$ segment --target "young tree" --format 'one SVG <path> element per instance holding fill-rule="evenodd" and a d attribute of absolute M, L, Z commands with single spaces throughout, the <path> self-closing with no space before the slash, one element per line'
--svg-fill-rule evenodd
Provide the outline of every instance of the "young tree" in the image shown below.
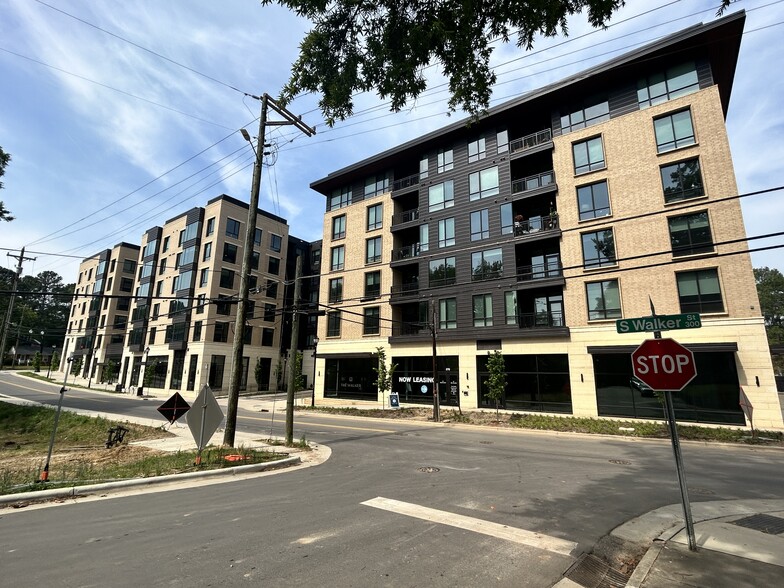
<path fill-rule="evenodd" d="M 384 99 L 389 98 L 393 112 L 402 109 L 410 99 L 416 99 L 428 86 L 424 71 L 432 63 L 438 64 L 448 81 L 450 110 L 461 108 L 474 117 L 487 108 L 496 76 L 489 63 L 496 39 L 505 42 L 516 36 L 516 46 L 531 49 L 537 34 L 549 37 L 567 33 L 567 18 L 585 9 L 589 21 L 596 29 L 605 26 L 615 12 L 625 4 L 625 0 L 539 0 L 533 2 L 438 0 L 377 0 L 373 2 L 358 2 L 354 0 L 260 0 L 263 5 L 275 3 L 285 6 L 315 24 L 301 43 L 299 57 L 292 66 L 290 79 L 282 91 L 281 100 L 286 103 L 302 92 L 316 92 L 321 94 L 319 105 L 329 125 L 352 114 L 354 93 L 374 90 Z M 733 0 L 721 0 L 718 15 L 722 13 Z"/>
<path fill-rule="evenodd" d="M 40 372 L 40 369 L 42 361 L 42 356 L 40 352 L 41 351 L 36 351 L 33 358 L 32 363 L 35 372 Z"/>
<path fill-rule="evenodd" d="M 11 159 L 11 156 L 0 147 L 0 178 L 4 175 L 7 166 Z M 15 219 L 11 216 L 10 211 L 5 208 L 3 201 L 0 201 L 0 220 L 9 222 Z M 2 182 L 0 182 L 0 190 L 4 187 Z"/>
<path fill-rule="evenodd" d="M 382 397 L 388 393 L 392 389 L 393 375 L 397 367 L 397 364 L 393 364 L 387 369 L 386 353 L 383 347 L 377 347 L 376 351 L 377 361 L 377 367 L 373 368 L 377 375 L 377 382 L 378 392 L 381 393 Z"/>
<path fill-rule="evenodd" d="M 254 370 L 254 376 L 257 386 L 257 390 L 261 391 L 265 382 L 263 382 L 264 373 L 263 372 L 263 366 L 262 359 L 263 358 L 259 357 L 255 365 Z"/>
<path fill-rule="evenodd" d="M 154 380 L 158 363 L 158 360 L 154 360 L 146 366 L 145 371 L 143 383 L 144 388 L 149 388 Z"/>
<path fill-rule="evenodd" d="M 495 402 L 498 421 L 499 417 L 499 401 L 503 396 L 507 383 L 504 358 L 500 351 L 496 350 L 488 354 L 487 367 L 488 377 L 485 381 L 487 388 L 486 396 Z"/>
<path fill-rule="evenodd" d="M 117 364 L 112 360 L 108 360 L 103 367 L 101 381 L 112 384 L 115 380 Z"/>
<path fill-rule="evenodd" d="M 82 356 L 77 356 L 79 357 L 75 357 L 71 363 L 71 375 L 77 375 L 80 373 L 82 365 Z"/>
<path fill-rule="evenodd" d="M 50 359 L 50 366 L 51 370 L 56 370 L 59 366 L 60 357 L 59 352 L 55 350 L 52 355 Z"/>
<path fill-rule="evenodd" d="M 297 351 L 295 355 L 294 374 L 293 373 L 294 381 L 294 393 L 298 392 L 304 389 L 304 378 L 302 370 L 303 362 L 303 355 L 301 351 Z"/>

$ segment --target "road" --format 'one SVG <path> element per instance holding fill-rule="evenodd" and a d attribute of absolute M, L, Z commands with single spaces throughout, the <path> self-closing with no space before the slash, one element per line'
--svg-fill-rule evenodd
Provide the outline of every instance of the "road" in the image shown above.
<path fill-rule="evenodd" d="M 588 551 L 616 525 L 653 509 L 680 501 L 671 449 L 667 442 L 514 431 L 295 413 L 295 434 L 331 446 L 332 457 L 320 466 L 246 480 L 38 509 L 0 513 L 0 586 L 31 586 L 45 583 L 66 586 L 181 586 L 289 585 L 318 586 L 552 586 L 581 553 Z M 692 501 L 784 497 L 784 451 L 684 442 L 683 452 Z M 73 390 L 68 392 L 65 406 L 151 417 L 159 401 Z M 0 393 L 54 404 L 58 388 L 0 373 Z M 240 409 L 237 428 L 269 435 L 271 414 Z"/>

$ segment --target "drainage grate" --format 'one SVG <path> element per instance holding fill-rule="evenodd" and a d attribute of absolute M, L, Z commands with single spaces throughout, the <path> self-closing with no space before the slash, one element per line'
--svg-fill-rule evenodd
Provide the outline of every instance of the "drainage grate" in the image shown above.
<path fill-rule="evenodd" d="M 760 531 L 769 534 L 776 535 L 784 533 L 784 519 L 775 516 L 764 514 L 756 514 L 732 522 L 733 524 L 747 528 Z"/>
<path fill-rule="evenodd" d="M 419 472 L 428 473 L 435 473 L 440 471 L 440 469 L 436 467 L 430 466 L 424 466 L 419 468 L 418 469 Z"/>
<path fill-rule="evenodd" d="M 585 588 L 624 588 L 628 580 L 626 576 L 617 570 L 613 569 L 603 560 L 591 554 L 584 554 L 563 576 Z"/>
<path fill-rule="evenodd" d="M 608 461 L 613 464 L 622 465 L 631 465 L 632 463 L 631 461 L 625 460 L 616 459 L 612 459 Z"/>

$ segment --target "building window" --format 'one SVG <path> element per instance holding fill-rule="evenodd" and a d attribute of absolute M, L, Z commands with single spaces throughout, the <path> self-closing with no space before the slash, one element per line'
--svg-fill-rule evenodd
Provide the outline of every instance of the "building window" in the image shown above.
<path fill-rule="evenodd" d="M 469 199 L 472 201 L 479 199 L 497 195 L 499 192 L 498 167 L 496 166 L 469 174 Z"/>
<path fill-rule="evenodd" d="M 505 323 L 508 325 L 514 325 L 518 324 L 518 318 L 517 295 L 515 291 L 509 291 L 504 293 Z"/>
<path fill-rule="evenodd" d="M 159 270 L 158 274 L 160 275 L 164 274 L 167 268 L 167 258 L 162 258 L 159 265 Z"/>
<path fill-rule="evenodd" d="M 367 298 L 375 298 L 380 296 L 381 282 L 381 271 L 375 271 L 373 272 L 369 272 L 365 274 L 365 279 L 364 296 Z"/>
<path fill-rule="evenodd" d="M 490 294 L 473 295 L 472 314 L 473 312 L 473 325 L 476 327 L 482 327 L 493 326 L 492 295 Z"/>
<path fill-rule="evenodd" d="M 341 315 L 340 311 L 335 311 L 327 313 L 327 337 L 340 337 L 341 321 Z"/>
<path fill-rule="evenodd" d="M 661 167 L 661 175 L 665 202 L 670 203 L 701 196 L 705 194 L 698 157 L 681 162 L 665 165 Z"/>
<path fill-rule="evenodd" d="M 455 245 L 455 218 L 446 218 L 438 221 L 438 246 L 441 248 Z"/>
<path fill-rule="evenodd" d="M 478 161 L 485 158 L 486 154 L 486 141 L 484 137 L 479 139 L 468 143 L 468 162 L 470 163 Z"/>
<path fill-rule="evenodd" d="M 338 303 L 342 301 L 343 297 L 343 278 L 329 279 L 329 294 L 328 299 L 329 303 Z"/>
<path fill-rule="evenodd" d="M 223 254 L 222 260 L 228 263 L 235 264 L 237 255 L 238 248 L 236 245 L 228 243 L 224 243 Z"/>
<path fill-rule="evenodd" d="M 213 342 L 228 342 L 229 322 L 215 322 L 214 329 Z"/>
<path fill-rule="evenodd" d="M 331 263 L 330 267 L 331 271 L 339 271 L 344 269 L 345 246 L 341 245 L 342 246 L 333 247 L 331 250 Z"/>
<path fill-rule="evenodd" d="M 613 229 L 606 229 L 604 230 L 582 234 L 582 243 L 584 266 L 586 269 L 617 264 L 615 254 Z"/>
<path fill-rule="evenodd" d="M 429 161 L 427 156 L 423 156 L 420 161 L 419 170 L 419 179 L 420 181 L 428 177 L 428 173 Z"/>
<path fill-rule="evenodd" d="M 335 210 L 350 205 L 352 201 L 351 187 L 344 187 L 333 191 L 330 196 L 329 203 L 329 210 Z"/>
<path fill-rule="evenodd" d="M 254 245 L 259 246 L 261 245 L 262 241 L 262 229 L 258 228 L 256 228 L 254 232 Z"/>
<path fill-rule="evenodd" d="M 136 267 L 136 261 L 128 259 L 123 260 L 123 270 L 122 268 L 123 273 L 131 273 L 131 274 L 135 273 Z M 80 281 L 81 279 L 81 273 L 80 275 Z"/>
<path fill-rule="evenodd" d="M 219 295 L 216 303 L 216 314 L 225 316 L 229 316 L 231 313 L 231 304 L 229 300 L 231 296 L 225 295 Z"/>
<path fill-rule="evenodd" d="M 668 101 L 699 90 L 699 81 L 694 61 L 668 68 L 664 73 L 659 73 L 649 76 L 638 81 L 638 102 L 641 109 Z"/>
<path fill-rule="evenodd" d="M 673 256 L 689 255 L 713 252 L 714 250 L 710 226 L 707 211 L 692 214 L 669 218 L 668 222 Z"/>
<path fill-rule="evenodd" d="M 203 261 L 207 261 L 211 259 L 212 253 L 212 242 L 209 242 L 204 245 L 203 256 Z"/>
<path fill-rule="evenodd" d="M 661 153 L 694 144 L 696 141 L 690 111 L 691 110 L 687 109 L 678 112 L 654 119 L 654 127 L 658 152 Z"/>
<path fill-rule="evenodd" d="M 364 193 L 364 198 L 370 198 L 390 191 L 390 180 L 388 174 L 378 174 L 373 176 L 366 178 L 365 182 Z"/>
<path fill-rule="evenodd" d="M 169 248 L 170 237 L 166 236 L 163 240 L 162 245 L 162 252 L 167 252 Z"/>
<path fill-rule="evenodd" d="M 449 180 L 429 187 L 428 195 L 429 211 L 435 211 L 440 210 L 454 206 L 454 198 L 453 181 Z"/>
<path fill-rule="evenodd" d="M 276 304 L 266 303 L 265 302 L 262 318 L 265 322 L 275 322 L 276 316 Z"/>
<path fill-rule="evenodd" d="M 452 329 L 457 329 L 457 314 L 456 310 L 457 304 L 456 298 L 439 299 L 439 328 L 443 330 Z"/>
<path fill-rule="evenodd" d="M 278 235 L 274 234 L 270 234 L 270 248 L 272 251 L 280 253 L 282 249 L 282 237 Z"/>
<path fill-rule="evenodd" d="M 364 309 L 363 334 L 366 335 L 377 335 L 380 331 L 380 312 L 379 307 L 370 307 Z"/>
<path fill-rule="evenodd" d="M 717 270 L 713 268 L 679 273 L 676 274 L 681 313 L 698 312 L 707 313 L 724 311 Z"/>
<path fill-rule="evenodd" d="M 234 281 L 235 271 L 227 269 L 222 269 L 221 271 L 219 284 L 221 288 L 229 289 L 233 289 L 234 285 Z"/>
<path fill-rule="evenodd" d="M 513 209 L 511 203 L 505 203 L 500 206 L 501 234 L 513 234 Z"/>
<path fill-rule="evenodd" d="M 255 270 L 259 270 L 260 260 L 260 253 L 256 251 L 252 251 L 251 254 L 251 260 L 250 265 L 251 269 Z"/>
<path fill-rule="evenodd" d="M 262 330 L 261 345 L 270 347 L 273 346 L 274 340 L 274 329 L 270 328 L 263 328 Z"/>
<path fill-rule="evenodd" d="M 193 328 L 192 335 L 192 341 L 197 342 L 201 340 L 203 321 L 195 321 Z"/>
<path fill-rule="evenodd" d="M 585 220 L 608 216 L 610 215 L 610 208 L 609 195 L 607 181 L 603 181 L 577 188 L 577 193 L 579 213 L 579 220 Z"/>
<path fill-rule="evenodd" d="M 502 248 L 493 249 L 471 253 L 472 263 L 472 281 L 478 281 L 498 278 L 502 277 L 503 270 Z"/>
<path fill-rule="evenodd" d="M 215 229 L 215 219 L 214 217 L 207 220 L 205 233 L 205 237 L 209 237 L 210 236 L 214 233 Z"/>
<path fill-rule="evenodd" d="M 231 238 L 238 239 L 240 231 L 240 222 L 234 219 L 228 218 L 226 226 L 226 236 Z"/>
<path fill-rule="evenodd" d="M 332 218 L 332 240 L 342 239 L 346 237 L 346 215 L 340 215 Z"/>
<path fill-rule="evenodd" d="M 605 281 L 587 283 L 586 287 L 588 318 L 590 320 L 597 320 L 621 318 L 621 306 L 618 280 L 607 280 Z"/>
<path fill-rule="evenodd" d="M 148 344 L 149 345 L 154 345 L 157 332 L 157 328 L 155 327 L 151 327 L 149 331 Z"/>
<path fill-rule="evenodd" d="M 489 238 L 489 209 L 482 209 L 477 211 L 471 212 L 470 217 L 470 235 L 471 241 L 475 241 Z"/>
<path fill-rule="evenodd" d="M 575 169 L 575 175 L 606 168 L 603 150 L 602 137 L 595 137 L 590 139 L 572 144 Z"/>
<path fill-rule="evenodd" d="M 606 100 L 588 107 L 582 108 L 561 117 L 561 130 L 565 133 L 580 129 L 609 120 L 610 119 L 609 108 L 609 104 Z"/>
<path fill-rule="evenodd" d="M 205 268 L 201 270 L 200 271 L 200 284 L 199 282 L 200 287 L 205 287 L 208 285 L 209 275 L 209 269 Z"/>
<path fill-rule="evenodd" d="M 280 270 L 280 259 L 275 257 L 268 257 L 268 268 L 267 273 L 274 275 L 278 275 Z"/>
<path fill-rule="evenodd" d="M 379 263 L 382 258 L 382 239 L 380 236 L 366 240 L 366 264 Z"/>
<path fill-rule="evenodd" d="M 420 232 L 420 252 L 425 252 L 429 250 L 429 224 L 424 224 L 419 226 Z"/>
<path fill-rule="evenodd" d="M 123 292 L 132 292 L 133 288 L 133 281 L 129 278 L 121 278 L 120 283 L 120 291 Z"/>
<path fill-rule="evenodd" d="M 437 153 L 437 172 L 440 173 L 454 169 L 453 168 L 453 149 L 444 150 L 446 149 L 440 149 Z"/>
<path fill-rule="evenodd" d="M 382 228 L 383 224 L 383 204 L 377 204 L 367 208 L 367 230 L 374 230 Z"/>
<path fill-rule="evenodd" d="M 265 290 L 265 296 L 272 298 L 277 298 L 278 286 L 278 282 L 271 279 L 268 279 L 266 283 Z"/>
<path fill-rule="evenodd" d="M 431 260 L 429 264 L 429 287 L 436 287 L 454 284 L 456 281 L 456 257 L 448 257 L 440 259 Z"/>

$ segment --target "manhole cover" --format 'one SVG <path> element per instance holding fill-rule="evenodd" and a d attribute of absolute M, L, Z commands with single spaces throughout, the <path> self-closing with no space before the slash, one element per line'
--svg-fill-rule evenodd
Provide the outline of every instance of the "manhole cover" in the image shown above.
<path fill-rule="evenodd" d="M 689 487 L 688 489 L 690 493 L 704 495 L 713 495 L 716 493 L 713 491 L 708 489 L 696 487 Z"/>
<path fill-rule="evenodd" d="M 774 535 L 784 533 L 784 519 L 775 516 L 764 514 L 757 514 L 734 521 L 733 524 Z"/>
<path fill-rule="evenodd" d="M 418 469 L 419 472 L 428 473 L 435 473 L 440 471 L 440 469 L 436 467 L 430 466 L 424 466 L 419 468 Z"/>
<path fill-rule="evenodd" d="M 633 462 L 626 460 L 612 459 L 608 461 L 613 464 L 622 465 L 631 465 L 632 463 Z"/>

